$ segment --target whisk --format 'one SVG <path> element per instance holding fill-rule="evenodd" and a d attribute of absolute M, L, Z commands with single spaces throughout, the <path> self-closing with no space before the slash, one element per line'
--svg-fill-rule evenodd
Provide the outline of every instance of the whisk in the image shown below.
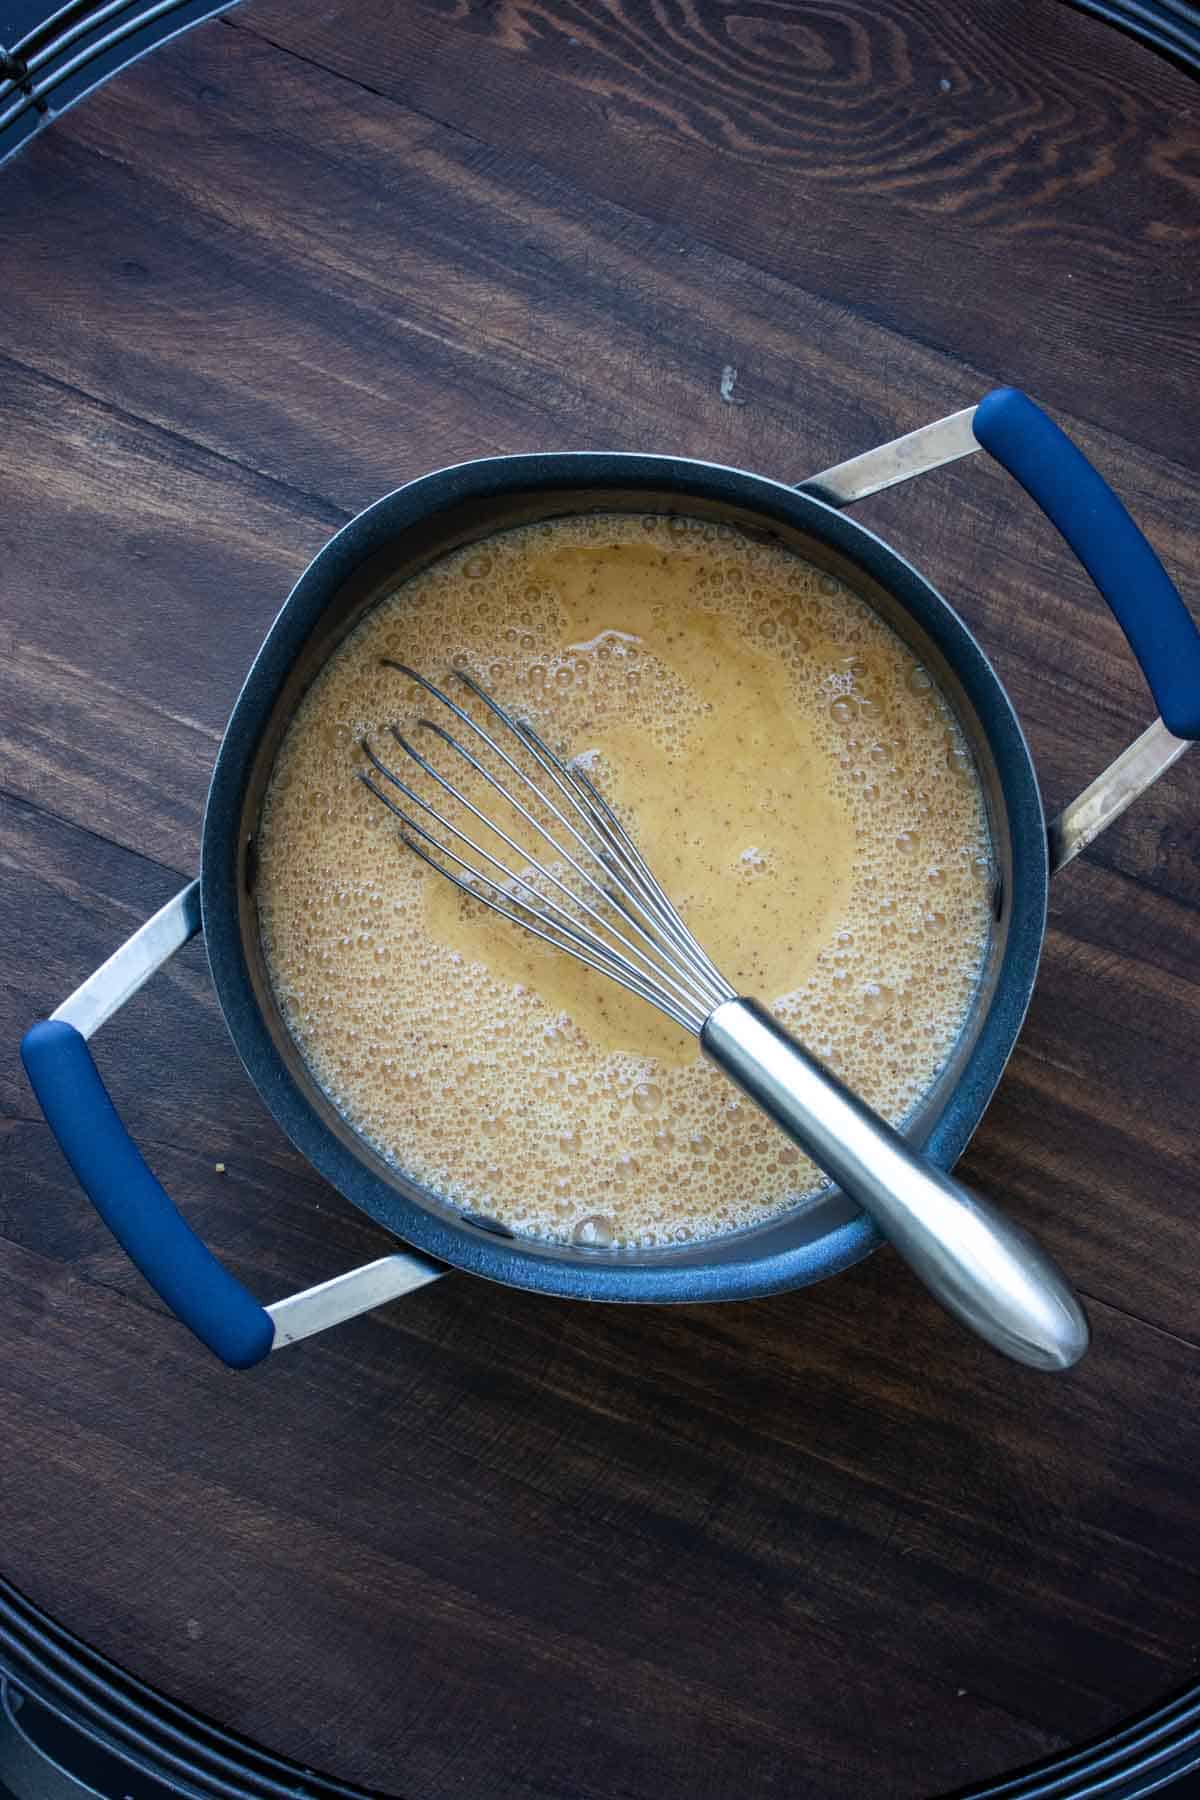
<path fill-rule="evenodd" d="M 529 723 L 511 714 L 464 669 L 452 676 L 480 705 L 490 730 L 440 687 L 400 661 L 381 659 L 435 701 L 439 713 L 417 723 L 460 779 L 467 768 L 504 807 L 499 818 L 483 810 L 394 724 L 388 735 L 405 760 L 399 774 L 366 737 L 360 743 L 369 765 L 358 777 L 397 820 L 407 849 L 472 898 L 641 997 L 697 1037 L 704 1054 L 732 1080 L 869 1215 L 941 1303 L 982 1338 L 1015 1360 L 1042 1369 L 1067 1369 L 1087 1350 L 1089 1332 L 1081 1304 L 1054 1263 L 1021 1227 L 922 1156 L 750 997 L 739 997 L 694 938 L 621 821 L 580 765 L 556 756 Z M 547 854 L 530 857 L 529 842 L 544 846 Z M 425 796 L 412 784 L 425 777 Z"/>

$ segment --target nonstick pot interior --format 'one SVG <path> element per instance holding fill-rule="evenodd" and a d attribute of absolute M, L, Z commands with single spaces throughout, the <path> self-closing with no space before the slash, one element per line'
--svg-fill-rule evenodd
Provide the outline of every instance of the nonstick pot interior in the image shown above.
<path fill-rule="evenodd" d="M 337 1112 L 304 1065 L 274 1000 L 263 957 L 254 900 L 255 839 L 262 800 L 280 741 L 299 701 L 334 649 L 370 607 L 435 558 L 487 534 L 563 514 L 598 511 L 686 513 L 771 537 L 849 584 L 907 643 L 935 677 L 961 721 L 984 787 L 995 854 L 994 926 L 986 970 L 966 1026 L 945 1069 L 905 1127 L 943 1167 L 954 1163 L 982 1114 L 1019 1030 L 1034 980 L 1043 932 L 1047 874 L 1044 819 L 1028 751 L 1003 687 L 965 626 L 922 577 L 863 527 L 808 495 L 738 471 L 676 459 L 582 453 L 490 459 L 439 472 L 397 490 L 351 522 L 312 562 L 280 613 L 238 699 L 219 754 L 205 815 L 202 878 L 205 932 L 215 984 L 239 1054 L 276 1118 L 300 1149 L 345 1195 L 403 1239 L 455 1265 L 520 1286 L 596 1299 L 659 1301 L 732 1298 L 800 1286 L 846 1267 L 875 1246 L 875 1231 L 845 1196 L 833 1188 L 760 1226 L 700 1243 L 639 1251 L 553 1245 L 514 1236 L 497 1222 L 465 1214 L 387 1163 Z"/>

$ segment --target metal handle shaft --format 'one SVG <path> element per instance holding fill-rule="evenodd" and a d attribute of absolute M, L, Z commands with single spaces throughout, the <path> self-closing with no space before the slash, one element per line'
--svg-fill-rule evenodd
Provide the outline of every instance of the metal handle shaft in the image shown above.
<path fill-rule="evenodd" d="M 199 882 L 195 880 L 155 914 L 55 1010 L 50 1021 L 33 1026 L 23 1041 L 22 1056 L 47 1120 L 90 1198 L 138 1267 L 174 1311 L 230 1367 L 250 1367 L 268 1353 L 408 1293 L 447 1271 L 414 1252 L 399 1251 L 264 1307 L 222 1267 L 184 1222 L 140 1155 L 113 1108 L 85 1041 L 202 928 Z"/>
<path fill-rule="evenodd" d="M 704 1025 L 700 1040 L 706 1055 L 740 1087 L 867 1212 L 942 1305 L 991 1345 L 1018 1362 L 1046 1370 L 1066 1369 L 1078 1361 L 1089 1344 L 1088 1324 L 1080 1302 L 1055 1264 L 1023 1229 L 923 1157 L 791 1037 L 771 1015 L 750 999 L 735 999 L 717 1006 Z"/>

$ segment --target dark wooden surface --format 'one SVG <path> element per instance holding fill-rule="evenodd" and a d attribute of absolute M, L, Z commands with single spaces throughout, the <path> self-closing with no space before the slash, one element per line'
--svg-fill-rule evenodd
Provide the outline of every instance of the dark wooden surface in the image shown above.
<path fill-rule="evenodd" d="M 1124 37 L 1049 0 L 814 4 L 599 0 L 256 0 L 134 70 L 55 126 L 0 176 L 5 248 L 0 400 L 0 969 L 7 1056 L 0 1070 L 0 1554 L 5 1574 L 77 1632 L 171 1694 L 301 1761 L 410 1799 L 927 1795 L 1010 1769 L 1102 1730 L 1196 1676 L 1200 1610 L 1200 1219 L 1195 1136 L 1200 1014 L 1200 761 L 1187 759 L 1056 885 L 1041 984 L 1012 1067 L 964 1165 L 1048 1241 L 1090 1297 L 1096 1348 L 1068 1380 L 1021 1374 L 961 1337 L 887 1253 L 811 1292 L 717 1310 L 592 1310 L 452 1279 L 239 1377 L 219 1371 L 155 1302 L 79 1197 L 19 1075 L 16 1039 L 194 871 L 206 775 L 240 677 L 294 576 L 344 517 L 405 478 L 476 453 L 597 445 L 680 450 L 793 478 L 1017 380 L 1054 409 L 1113 478 L 1193 599 L 1200 591 L 1197 442 L 1200 89 Z M 136 1137 L 206 1239 L 267 1299 L 385 1250 L 384 1238 L 304 1168 L 247 1086 L 193 945 L 97 1040 L 101 1062 Z M 1052 806 L 1082 786 L 1150 717 L 1147 695 L 1114 626 L 1048 529 L 998 472 L 969 463 L 860 509 L 932 575 L 984 638 L 1020 706 Z"/>

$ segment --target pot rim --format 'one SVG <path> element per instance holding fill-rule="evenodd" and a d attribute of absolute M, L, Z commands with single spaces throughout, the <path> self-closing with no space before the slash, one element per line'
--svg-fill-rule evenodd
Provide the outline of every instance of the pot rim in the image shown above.
<path fill-rule="evenodd" d="M 276 617 L 245 679 L 219 748 L 204 813 L 200 886 L 205 939 L 217 997 L 239 1056 L 268 1108 L 294 1144 L 347 1198 L 412 1246 L 455 1267 L 520 1288 L 592 1300 L 660 1302 L 748 1298 L 793 1289 L 840 1272 L 868 1254 L 881 1240 L 870 1221 L 846 1202 L 844 1218 L 819 1238 L 772 1248 L 769 1239 L 789 1215 L 712 1242 L 712 1260 L 670 1261 L 660 1252 L 589 1252 L 496 1233 L 448 1210 L 444 1201 L 408 1179 L 398 1188 L 375 1172 L 324 1120 L 287 1069 L 252 986 L 240 922 L 245 845 L 242 840 L 243 804 L 262 734 L 289 673 L 330 603 L 360 566 L 406 532 L 464 504 L 534 493 L 650 493 L 712 501 L 742 508 L 771 524 L 799 529 L 849 560 L 877 583 L 932 637 L 949 661 L 985 734 L 1002 780 L 1013 851 L 1006 940 L 995 988 L 960 1077 L 925 1141 L 925 1152 L 942 1167 L 952 1167 L 985 1111 L 1020 1031 L 1034 983 L 1044 934 L 1048 875 L 1045 820 L 1029 748 L 1004 686 L 968 627 L 925 578 L 872 531 L 814 496 L 758 474 L 694 459 L 623 452 L 567 451 L 474 459 L 421 476 L 385 495 L 349 520 L 308 563 Z"/>

